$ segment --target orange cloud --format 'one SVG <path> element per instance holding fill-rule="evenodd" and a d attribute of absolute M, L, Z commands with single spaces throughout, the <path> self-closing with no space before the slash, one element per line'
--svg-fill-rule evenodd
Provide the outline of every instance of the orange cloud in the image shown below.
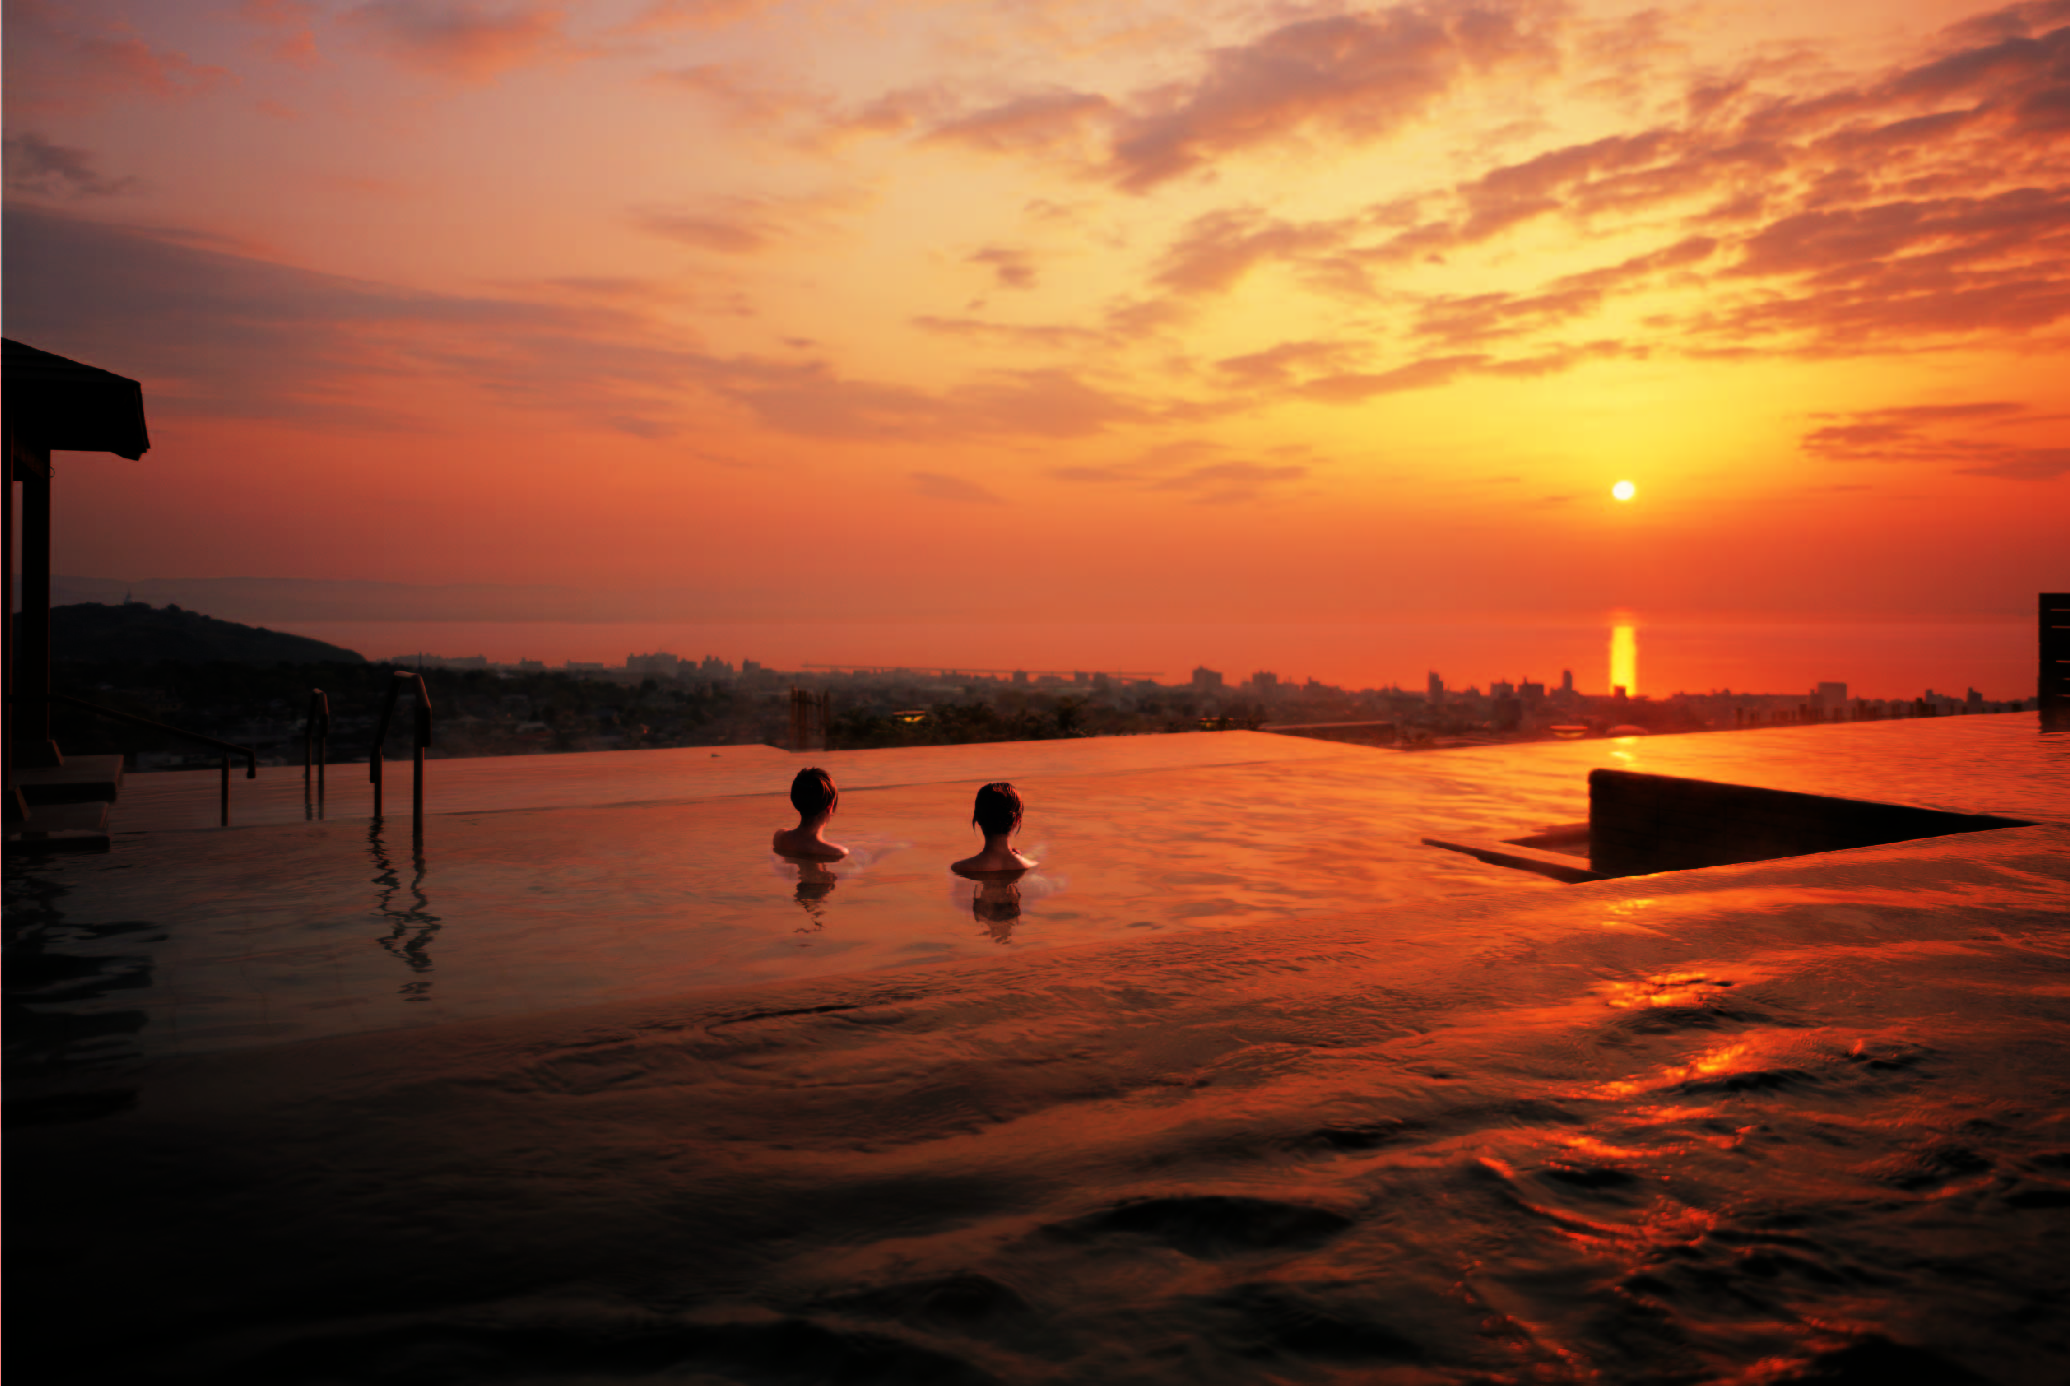
<path fill-rule="evenodd" d="M 483 81 L 511 69 L 570 54 L 571 49 L 562 31 L 564 13 L 559 7 L 514 0 L 496 6 L 481 0 L 370 0 L 347 13 L 343 22 L 360 32 L 370 45 L 401 63 L 431 73 L 467 81 Z"/>
<path fill-rule="evenodd" d="M 766 9 L 773 8 L 778 0 L 654 0 L 629 25 L 633 31 L 662 31 L 679 29 L 710 30 L 734 25 Z"/>
<path fill-rule="evenodd" d="M 321 57 L 315 37 L 316 7 L 307 0 L 242 0 L 237 13 L 242 18 L 261 27 L 267 32 L 257 47 L 270 59 L 308 72 L 321 64 Z"/>
<path fill-rule="evenodd" d="M 1235 153 L 1311 132 L 1332 139 L 1365 143 L 1424 113 L 1465 71 L 1519 59 L 1549 62 L 1556 8 L 1513 4 L 1479 6 L 1403 5 L 1362 15 L 1342 15 L 1285 24 L 1248 43 L 1214 50 L 1200 79 L 1170 95 L 1155 92 L 1138 100 L 1115 130 L 1109 172 L 1119 186 L 1139 193 Z"/>
<path fill-rule="evenodd" d="M 993 245 L 984 247 L 965 258 L 967 263 L 985 266 L 992 270 L 997 287 L 1023 290 L 1033 288 L 1037 280 L 1032 255 L 1023 249 Z"/>
<path fill-rule="evenodd" d="M 918 470 L 908 473 L 914 492 L 927 497 L 967 503 L 1002 505 L 1007 503 L 1003 498 L 982 486 L 962 478 L 935 472 Z"/>
<path fill-rule="evenodd" d="M 94 156 L 86 150 L 54 144 L 33 131 L 5 137 L 6 188 L 10 191 L 56 197 L 107 196 L 130 190 L 138 184 L 133 176 L 107 178 L 96 170 Z"/>
<path fill-rule="evenodd" d="M 935 125 L 925 138 L 931 142 L 962 144 L 993 153 L 1044 154 L 1076 151 L 1110 115 L 1111 105 L 1104 97 L 1069 91 L 1054 91 L 1018 97 Z"/>
<path fill-rule="evenodd" d="M 2070 447 L 2033 444 L 2025 439 L 1993 435 L 2031 431 L 2038 424 L 2060 422 L 2060 416 L 2036 416 L 2024 404 L 2008 401 L 1981 401 L 1949 404 L 1902 406 L 1856 412 L 1807 432 L 1799 442 L 1803 453 L 1825 462 L 1922 463 L 1963 474 L 2018 481 L 2042 481 L 2070 473 Z"/>
<path fill-rule="evenodd" d="M 723 63 L 704 63 L 657 73 L 658 81 L 706 101 L 727 120 L 745 126 L 772 126 L 812 107 L 813 103 L 802 97 L 744 81 L 736 69 Z"/>
<path fill-rule="evenodd" d="M 98 21 L 42 0 L 11 0 L 6 12 L 5 81 L 7 103 L 11 112 L 73 109 L 117 98 L 142 96 L 164 101 L 185 100 L 236 80 L 226 68 L 193 60 L 183 52 L 150 43 L 131 25 L 120 21 Z"/>
<path fill-rule="evenodd" d="M 1307 462 L 1263 462 L 1229 457 L 1230 449 L 1219 443 L 1199 438 L 1188 438 L 1150 448 L 1125 459 L 1106 463 L 1059 465 L 1046 470 L 1052 480 L 1101 486 L 1116 486 L 1156 493 L 1176 493 L 1198 504 L 1214 505 L 1253 501 L 1305 481 L 1314 470 Z M 1292 455 L 1304 454 L 1306 449 L 1296 445 L 1278 451 Z"/>

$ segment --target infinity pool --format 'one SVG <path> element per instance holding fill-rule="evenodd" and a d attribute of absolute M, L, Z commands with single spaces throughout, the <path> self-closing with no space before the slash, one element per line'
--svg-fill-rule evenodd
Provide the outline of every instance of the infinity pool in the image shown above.
<path fill-rule="evenodd" d="M 803 883 L 763 851 L 782 790 L 627 807 L 466 808 L 428 820 L 421 866 L 395 819 L 139 833 L 104 858 L 10 866 L 10 1252 L 13 1349 L 85 1380 L 528 1383 L 641 1379 L 713 1383 L 1549 1383 L 2062 1382 L 2070 1367 L 2070 830 L 2059 822 L 1564 888 L 1413 845 L 1424 830 L 1482 837 L 1579 816 L 1592 763 L 2049 819 L 2069 803 L 2065 738 L 2037 737 L 2031 718 L 1969 718 L 1938 726 L 1846 727 L 1410 756 L 1211 738 L 1061 749 L 984 748 L 984 758 L 835 763 L 852 866 Z M 973 783 L 1003 772 L 1027 789 L 1041 864 L 1009 921 L 948 875 Z M 474 792 L 556 798 L 534 770 L 486 766 Z M 761 783 L 746 754 L 702 783 Z M 617 771 L 575 765 L 592 801 Z"/>
<path fill-rule="evenodd" d="M 1585 774 L 1597 764 L 1989 811 L 2042 814 L 2070 799 L 2063 757 L 2020 716 L 1409 754 L 1243 733 L 816 754 L 845 788 L 832 833 L 853 855 L 827 869 L 782 861 L 768 850 L 770 832 L 796 821 L 784 797 L 798 758 L 764 747 L 432 763 L 431 803 L 459 807 L 428 815 L 420 842 L 408 817 L 368 820 L 363 768 L 334 768 L 324 821 L 306 821 L 298 769 L 240 788 L 245 816 L 276 820 L 227 830 L 157 828 L 214 812 L 210 775 L 137 777 L 110 855 L 56 860 L 11 873 L 9 911 L 38 937 L 48 986 L 17 966 L 10 992 L 42 1025 L 37 1063 L 189 1052 L 671 994 L 689 990 L 1356 912 L 1384 937 L 1390 905 L 1465 894 L 1538 895 L 1567 888 L 1420 844 L 1434 830 L 1489 837 L 1587 817 Z M 1013 778 L 1030 807 L 1021 843 L 1041 864 L 1018 882 L 977 885 L 945 869 L 975 847 L 968 806 L 979 782 Z M 1980 768 L 1951 780 L 1936 747 L 1957 747 Z M 407 767 L 391 768 L 390 805 L 407 804 Z"/>

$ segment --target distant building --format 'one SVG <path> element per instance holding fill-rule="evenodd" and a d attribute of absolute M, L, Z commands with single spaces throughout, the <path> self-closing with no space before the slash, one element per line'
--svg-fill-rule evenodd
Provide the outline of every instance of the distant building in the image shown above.
<path fill-rule="evenodd" d="M 696 671 L 702 676 L 709 678 L 730 678 L 734 672 L 731 664 L 708 654 L 696 667 Z"/>
<path fill-rule="evenodd" d="M 1571 695 L 1575 692 L 1573 675 L 1571 670 L 1563 670 L 1561 683 L 1559 691 L 1563 694 Z"/>
<path fill-rule="evenodd" d="M 1081 685 L 1086 684 L 1090 681 L 1090 676 L 1088 672 L 1084 671 L 1074 671 L 1072 675 L 1072 683 Z"/>
<path fill-rule="evenodd" d="M 659 677 L 674 678 L 680 671 L 684 661 L 672 653 L 659 652 L 651 654 L 628 654 L 624 665 L 628 671 Z"/>
<path fill-rule="evenodd" d="M 1280 681 L 1276 673 L 1268 671 L 1259 671 L 1252 674 L 1250 681 L 1255 690 L 1262 695 L 1269 695 L 1276 691 Z"/>
<path fill-rule="evenodd" d="M 1427 678 L 1427 698 L 1431 707 L 1440 708 L 1444 705 L 1445 687 L 1442 677 L 1435 671 L 1429 671 Z"/>
<path fill-rule="evenodd" d="M 1011 676 L 1011 683 L 1015 686 L 1026 687 L 1030 681 L 1028 673 L 1024 670 L 1014 670 Z"/>
<path fill-rule="evenodd" d="M 1192 671 L 1191 682 L 1195 689 L 1202 692 L 1222 689 L 1224 685 L 1223 674 L 1200 665 Z"/>
<path fill-rule="evenodd" d="M 1518 691 L 1520 697 L 1527 706 L 1544 700 L 1546 693 L 1545 687 L 1542 683 L 1532 682 L 1527 680 L 1520 685 Z"/>
<path fill-rule="evenodd" d="M 564 663 L 564 669 L 571 672 L 602 672 L 606 666 L 601 662 L 586 662 L 569 660 Z"/>
<path fill-rule="evenodd" d="M 1813 705 L 1824 710 L 1831 710 L 1843 708 L 1847 705 L 1847 683 L 1822 681 L 1816 687 L 1812 695 Z"/>
<path fill-rule="evenodd" d="M 546 668 L 545 661 L 521 657 L 516 666 L 520 672 L 543 672 Z"/>
<path fill-rule="evenodd" d="M 1516 698 L 1516 688 L 1507 681 L 1498 680 L 1491 684 L 1490 697 L 1497 699 Z"/>

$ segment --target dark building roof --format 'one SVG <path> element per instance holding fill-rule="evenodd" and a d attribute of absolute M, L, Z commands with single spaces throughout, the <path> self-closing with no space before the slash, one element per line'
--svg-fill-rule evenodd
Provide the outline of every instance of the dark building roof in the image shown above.
<path fill-rule="evenodd" d="M 26 444 L 55 450 L 106 451 L 135 461 L 150 447 L 139 382 L 10 340 L 4 340 L 4 356 L 0 356 L 0 384 L 4 384 L 4 408 L 8 430 Z"/>

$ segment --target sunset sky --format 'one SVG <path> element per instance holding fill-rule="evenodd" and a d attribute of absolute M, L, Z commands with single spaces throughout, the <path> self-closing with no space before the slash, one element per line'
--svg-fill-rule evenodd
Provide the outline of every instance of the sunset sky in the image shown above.
<path fill-rule="evenodd" d="M 654 0 L 592 3 L 6 0 L 6 335 L 142 380 L 155 444 L 143 461 L 61 457 L 57 570 L 96 577 L 370 580 L 423 588 L 418 615 L 855 623 L 1405 622 L 1612 611 L 1775 622 L 2020 617 L 2070 566 L 2070 0 L 2001 7 L 1895 0 L 1403 4 Z"/>

